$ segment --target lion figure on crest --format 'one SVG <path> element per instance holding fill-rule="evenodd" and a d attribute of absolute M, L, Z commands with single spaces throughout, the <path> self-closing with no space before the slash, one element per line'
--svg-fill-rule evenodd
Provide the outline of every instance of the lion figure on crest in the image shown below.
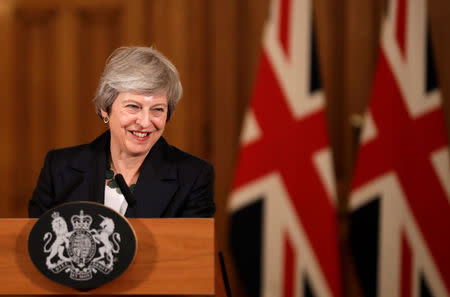
<path fill-rule="evenodd" d="M 93 234 L 93 237 L 96 243 L 100 243 L 103 245 L 98 250 L 100 255 L 92 260 L 96 261 L 104 259 L 106 267 L 112 267 L 114 258 L 113 257 L 113 253 L 118 253 L 120 249 L 118 242 L 121 242 L 120 234 L 114 231 L 115 226 L 114 222 L 111 218 L 105 217 L 99 214 L 99 215 L 103 220 L 99 225 L 101 228 L 99 234 Z M 111 242 L 109 239 L 110 235 L 112 240 Z"/>
<path fill-rule="evenodd" d="M 53 232 L 55 233 L 56 237 L 52 245 L 48 249 L 48 245 L 51 241 L 53 236 L 51 232 L 45 233 L 43 240 L 45 241 L 44 248 L 44 252 L 49 254 L 46 259 L 46 264 L 49 269 L 53 268 L 59 264 L 60 262 L 71 261 L 71 259 L 63 255 L 65 248 L 69 247 L 69 238 L 72 232 L 68 232 L 67 224 L 63 218 L 59 216 L 57 212 L 52 215 L 53 219 L 51 223 Z M 60 260 L 56 263 L 52 263 L 52 260 L 57 254 Z"/>

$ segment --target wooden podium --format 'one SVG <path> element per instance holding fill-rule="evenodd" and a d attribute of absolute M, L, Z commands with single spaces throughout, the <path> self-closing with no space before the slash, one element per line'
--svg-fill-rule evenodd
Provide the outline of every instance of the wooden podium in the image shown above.
<path fill-rule="evenodd" d="M 138 244 L 136 257 L 131 265 L 123 274 L 113 281 L 98 288 L 83 292 L 59 284 L 50 280 L 40 273 L 30 260 L 28 253 L 28 235 L 37 219 L 0 219 L 0 295 L 157 295 L 178 295 L 215 296 L 215 265 L 214 232 L 214 219 L 128 219 L 136 232 Z"/>

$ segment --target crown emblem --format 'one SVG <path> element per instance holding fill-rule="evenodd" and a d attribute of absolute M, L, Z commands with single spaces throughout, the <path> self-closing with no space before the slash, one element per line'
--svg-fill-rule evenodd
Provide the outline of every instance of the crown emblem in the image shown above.
<path fill-rule="evenodd" d="M 71 218 L 71 222 L 74 229 L 75 230 L 82 229 L 89 230 L 89 228 L 92 222 L 92 217 L 89 215 L 84 215 L 84 211 L 82 210 L 80 210 L 80 215 L 73 215 Z"/>

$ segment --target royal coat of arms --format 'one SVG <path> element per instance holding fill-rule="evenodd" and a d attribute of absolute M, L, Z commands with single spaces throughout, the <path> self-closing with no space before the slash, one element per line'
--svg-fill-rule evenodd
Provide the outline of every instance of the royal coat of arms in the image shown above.
<path fill-rule="evenodd" d="M 99 215 L 102 219 L 97 229 L 91 227 L 93 220 L 92 216 L 86 214 L 80 209 L 80 213 L 71 216 L 70 221 L 72 225 L 72 230 L 70 231 L 64 218 L 56 211 L 52 213 L 51 227 L 53 232 L 46 232 L 43 237 L 43 251 L 47 255 L 45 263 L 48 269 L 54 273 L 58 273 L 63 272 L 68 274 L 71 279 L 79 281 L 90 280 L 94 274 L 100 272 L 104 274 L 108 274 L 113 270 L 116 257 L 120 250 L 121 235 L 114 231 L 115 225 L 111 218 Z"/>

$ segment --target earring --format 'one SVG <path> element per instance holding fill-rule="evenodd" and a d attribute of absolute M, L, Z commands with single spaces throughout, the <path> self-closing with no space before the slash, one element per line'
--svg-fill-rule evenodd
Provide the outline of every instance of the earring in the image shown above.
<path fill-rule="evenodd" d="M 104 117 L 103 120 L 104 123 L 107 124 L 109 123 L 109 118 L 108 117 Z"/>

